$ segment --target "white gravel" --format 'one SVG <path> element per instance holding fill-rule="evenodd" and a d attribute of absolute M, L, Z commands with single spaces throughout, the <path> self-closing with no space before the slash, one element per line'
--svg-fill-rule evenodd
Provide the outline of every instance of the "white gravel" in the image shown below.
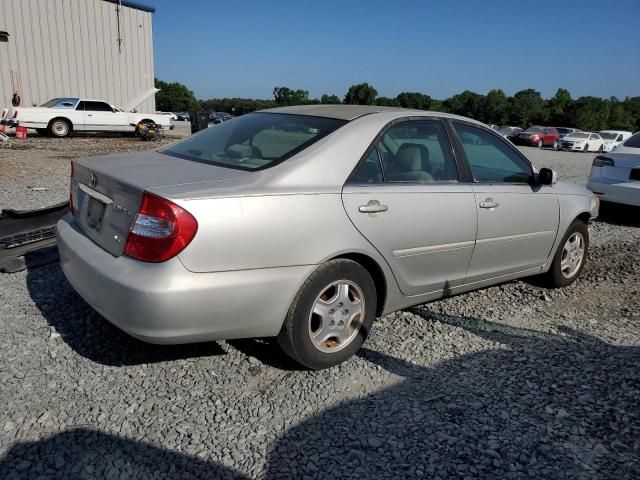
<path fill-rule="evenodd" d="M 389 315 L 377 321 L 361 355 L 339 367 L 319 372 L 301 371 L 268 341 L 252 340 L 163 347 L 140 343 L 108 324 L 74 293 L 56 264 L 0 277 L 0 479 L 67 478 L 443 478 L 513 479 L 522 478 L 640 478 L 640 217 L 635 210 L 608 209 L 603 219 L 592 226 L 592 251 L 580 281 L 566 289 L 549 291 L 524 282 L 513 282 Z M 20 168 L 27 173 L 14 183 L 0 168 L 0 204 L 3 208 L 44 205 L 66 197 L 66 159 L 56 159 L 20 151 Z M 553 166 L 564 177 L 584 184 L 593 155 L 522 148 L 538 166 Z M 38 184 L 48 190 L 34 194 L 25 186 Z M 0 163 L 8 158 L 0 148 Z"/>

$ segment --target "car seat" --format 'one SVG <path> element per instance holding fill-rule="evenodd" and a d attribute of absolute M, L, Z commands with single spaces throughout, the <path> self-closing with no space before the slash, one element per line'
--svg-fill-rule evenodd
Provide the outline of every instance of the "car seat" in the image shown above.
<path fill-rule="evenodd" d="M 430 172 L 429 151 L 425 145 L 414 143 L 404 143 L 399 148 L 393 160 L 390 165 L 388 176 L 389 181 L 432 181 L 434 178 Z"/>

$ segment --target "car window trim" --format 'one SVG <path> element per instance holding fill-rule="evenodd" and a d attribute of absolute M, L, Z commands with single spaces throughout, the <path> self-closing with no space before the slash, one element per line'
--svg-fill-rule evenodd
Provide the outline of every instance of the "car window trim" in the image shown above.
<path fill-rule="evenodd" d="M 474 122 L 466 121 L 462 119 L 447 119 L 451 125 L 452 132 L 455 136 L 456 141 L 454 147 L 459 149 L 460 158 L 464 159 L 470 178 L 470 183 L 477 185 L 526 185 L 531 186 L 535 179 L 536 169 L 526 156 L 509 141 L 489 128 L 485 127 Z M 531 175 L 529 182 L 486 182 L 476 180 L 472 172 L 470 164 L 463 146 L 455 128 L 455 124 L 459 124 L 475 128 L 491 133 L 521 158 L 529 168 Z"/>
<path fill-rule="evenodd" d="M 461 172 L 461 167 L 454 148 L 451 135 L 444 117 L 434 116 L 430 115 L 428 116 L 411 116 L 396 118 L 385 124 L 366 150 L 351 172 L 343 186 L 358 186 L 405 185 L 416 185 L 420 186 L 441 185 L 460 185 L 468 182 L 464 181 Z M 423 181 L 386 181 L 384 170 L 382 163 L 382 157 L 377 146 L 389 129 L 397 124 L 401 123 L 424 120 L 439 121 L 444 129 L 446 137 L 448 138 L 450 151 L 457 168 L 458 177 L 457 181 L 435 181 L 431 182 Z M 368 183 L 353 182 L 352 180 L 358 170 L 367 159 L 371 152 L 374 148 L 378 150 L 378 160 L 382 173 L 383 178 L 382 182 Z"/>

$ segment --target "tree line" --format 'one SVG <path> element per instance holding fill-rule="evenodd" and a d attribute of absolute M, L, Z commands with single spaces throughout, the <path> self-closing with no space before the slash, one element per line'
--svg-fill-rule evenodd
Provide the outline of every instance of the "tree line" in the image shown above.
<path fill-rule="evenodd" d="M 628 97 L 623 100 L 613 97 L 606 99 L 590 96 L 585 96 L 574 99 L 568 90 L 560 87 L 552 98 L 544 99 L 536 89 L 527 89 L 519 91 L 512 96 L 507 96 L 501 89 L 494 89 L 483 95 L 468 90 L 443 100 L 433 98 L 421 92 L 402 92 L 394 98 L 379 96 L 375 88 L 367 83 L 352 85 L 342 98 L 335 95 L 324 94 L 319 98 L 310 98 L 307 90 L 284 87 L 274 87 L 272 99 L 227 98 L 199 100 L 185 87 L 179 84 L 169 84 L 156 80 L 156 85 L 163 84 L 171 87 L 169 92 L 161 90 L 156 96 L 157 109 L 164 111 L 193 110 L 197 108 L 208 111 L 222 111 L 239 115 L 266 108 L 306 104 L 350 104 L 392 106 L 457 114 L 475 119 L 488 124 L 507 125 L 525 128 L 535 124 L 572 127 L 588 131 L 612 129 L 640 131 L 640 97 Z"/>

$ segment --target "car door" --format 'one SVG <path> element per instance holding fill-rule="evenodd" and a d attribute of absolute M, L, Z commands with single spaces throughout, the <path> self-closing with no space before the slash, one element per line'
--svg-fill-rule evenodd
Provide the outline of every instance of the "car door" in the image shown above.
<path fill-rule="evenodd" d="M 115 114 L 112 106 L 105 102 L 95 101 L 84 101 L 85 111 L 85 130 L 96 131 L 111 131 L 118 130 L 122 127 Z"/>
<path fill-rule="evenodd" d="M 371 146 L 344 187 L 342 197 L 345 210 L 355 226 L 386 260 L 394 273 L 403 294 L 410 295 L 442 291 L 463 283 L 473 250 L 476 228 L 476 211 L 472 185 L 460 182 L 459 169 L 444 123 L 440 119 L 420 117 L 419 119 L 407 119 L 386 128 Z"/>
<path fill-rule="evenodd" d="M 477 211 L 477 230 L 476 243 L 467 276 L 467 284 L 520 272 L 525 272 L 539 269 L 548 258 L 557 234 L 559 221 L 559 199 L 552 186 L 532 186 L 533 168 L 523 155 L 500 137 L 479 126 L 457 121 L 452 123 L 459 139 L 458 146 L 462 151 L 474 180 L 473 187 Z"/>

